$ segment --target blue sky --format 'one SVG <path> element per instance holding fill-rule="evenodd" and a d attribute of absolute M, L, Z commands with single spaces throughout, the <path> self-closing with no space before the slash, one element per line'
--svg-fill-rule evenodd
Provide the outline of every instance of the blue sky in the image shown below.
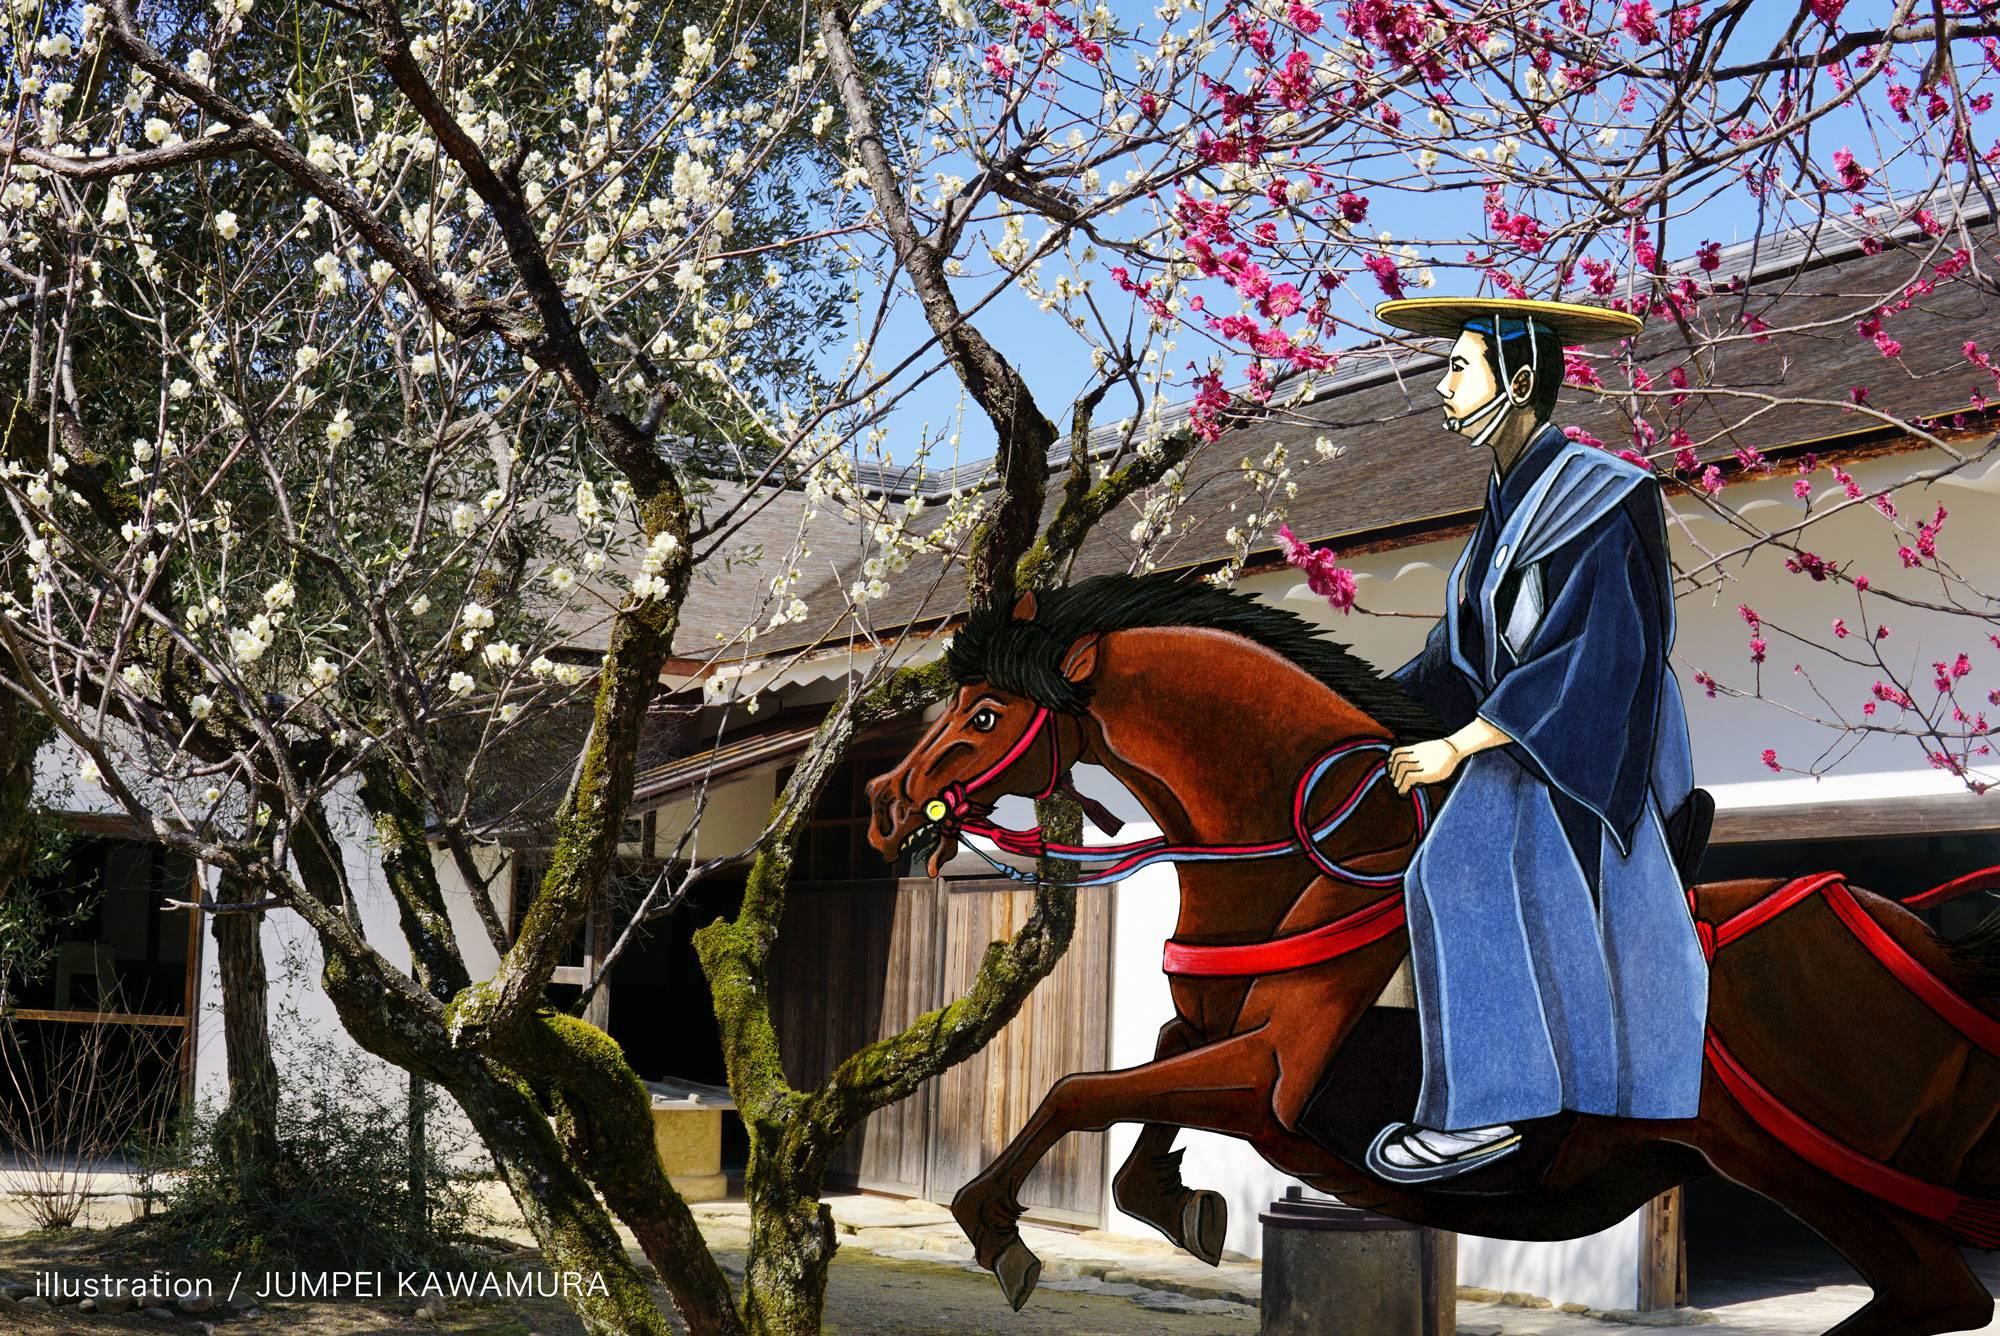
<path fill-rule="evenodd" d="M 1076 334 L 1014 287 L 985 306 L 974 321 L 1001 353 L 1020 367 L 1043 409 L 1066 428 L 1069 405 L 1091 382 L 1087 350 Z M 993 433 L 947 367 L 902 397 L 890 416 L 890 448 L 898 463 L 908 463 L 921 432 L 941 438 L 963 414 L 960 461 L 991 457 Z M 1460 236 L 1480 211 L 1480 193 L 1471 186 L 1447 196 L 1373 195 L 1367 231 L 1390 230 L 1399 241 L 1415 232 L 1450 235 L 1452 229 L 1432 221 L 1441 206 L 1455 215 Z M 1686 258 L 1703 241 L 1732 242 L 1750 237 L 1758 229 L 1752 200 L 1738 186 L 1700 204 L 1669 226 L 1668 259 Z M 1895 136 L 1882 122 L 1879 86 L 1869 94 L 1869 112 L 1847 107 L 1826 117 L 1812 130 L 1811 159 L 1827 171 L 1836 148 L 1851 146 L 1858 160 L 1871 167 L 1882 160 L 1875 135 L 1892 144 Z M 1781 21 L 1797 9 L 1792 0 L 1756 4 L 1730 43 L 1727 59 L 1757 58 L 1768 53 Z M 902 302 L 879 341 L 875 360 L 879 369 L 891 366 L 929 334 L 914 300 Z M 1170 402 L 1185 398 L 1187 360 L 1205 361 L 1214 344 L 1197 332 L 1182 330 L 1166 359 L 1178 382 L 1165 392 Z M 1115 326 L 1122 326 L 1133 304 L 1105 272 L 1114 260 L 1102 257 L 1088 269 L 1097 303 Z M 1149 39 L 1161 28 L 1149 5 L 1120 0 L 1112 9 Z M 1895 164 L 1876 178 L 1900 191 L 1925 183 L 1917 164 Z M 1365 273 L 1350 289 L 1346 314 L 1356 315 L 1382 296 Z M 1440 268 L 1430 295 L 1472 290 L 1473 275 Z M 1129 390 L 1114 391 L 1097 414 L 1100 423 L 1114 421 L 1136 408 Z M 1240 309 L 1238 297 L 1218 284 L 1208 290 L 1212 310 L 1225 314 Z M 955 286 L 967 303 L 985 294 L 992 280 L 966 278 Z M 1321 37 L 1341 35 L 1338 4 L 1323 5 L 1328 21 Z M 1044 279 L 1049 282 L 1066 268 L 1058 254 L 1044 264 Z M 828 348 L 829 365 L 837 365 L 849 346 L 845 339 Z M 1979 52 L 1969 50 L 1962 65 L 1969 79 L 1978 68 Z M 1031 218 L 1026 235 L 1038 236 L 1044 224 Z M 1336 343 L 1354 343 L 1358 337 L 1350 334 Z M 1230 359 L 1232 372 L 1242 365 L 1240 358 Z M 1106 179 L 1122 175 L 1122 162 Z M 1975 121 L 1984 138 L 1993 132 Z M 1298 281 L 1298 274 L 1273 274 Z"/>

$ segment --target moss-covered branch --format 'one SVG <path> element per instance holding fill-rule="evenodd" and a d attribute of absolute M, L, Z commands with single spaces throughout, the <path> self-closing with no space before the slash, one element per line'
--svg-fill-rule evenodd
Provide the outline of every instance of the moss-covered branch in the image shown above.
<path fill-rule="evenodd" d="M 523 1021 L 540 1000 L 542 991 L 612 868 L 632 790 L 635 762 L 647 711 L 655 692 L 661 665 L 668 656 L 691 573 L 686 505 L 677 493 L 654 497 L 640 507 L 647 534 L 670 536 L 675 546 L 661 573 L 670 588 L 667 597 L 640 602 L 616 614 L 594 697 L 592 723 L 574 781 L 558 814 L 550 864 L 516 938 L 491 980 L 472 985 L 452 1001 L 448 1023 L 455 1042 L 477 1046 Z"/>
<path fill-rule="evenodd" d="M 470 981 L 437 879 L 424 824 L 424 806 L 414 788 L 379 752 L 364 769 L 361 797 L 372 820 L 386 881 L 397 906 L 401 928 L 411 950 L 414 970 L 420 984 L 433 996 L 446 1001 L 467 987 Z"/>
<path fill-rule="evenodd" d="M 950 681 L 941 661 L 896 669 L 858 699 L 845 698 L 827 716 L 774 805 L 770 831 L 750 870 L 741 907 L 733 921 L 717 920 L 694 933 L 694 943 L 711 989 L 731 1091 L 747 1123 L 776 1122 L 794 1093 L 785 1080 L 769 1006 L 766 965 L 783 913 L 799 833 L 856 734 L 875 723 L 913 715 L 950 692 Z"/>
<path fill-rule="evenodd" d="M 654 1143 L 649 1095 L 616 1042 L 599 1029 L 573 1016 L 542 1010 L 510 1037 L 507 1056 L 514 1064 L 551 1083 L 557 1128 L 567 1149 L 616 1215 L 630 1228 L 672 1298 L 682 1320 L 696 1336 L 734 1336 L 744 1330 L 726 1278 L 708 1250 L 691 1212 L 664 1172 Z"/>
<path fill-rule="evenodd" d="M 809 1117 L 844 1136 L 871 1112 L 909 1096 L 926 1080 L 973 1056 L 1016 1016 L 1030 993 L 1057 965 L 1070 944 L 1075 922 L 1075 891 L 1064 886 L 1046 884 L 1074 878 L 1076 864 L 1044 859 L 1038 866 L 1039 883 L 1030 917 L 1009 941 L 989 943 L 977 974 L 965 996 L 920 1017 L 903 1031 L 862 1048 L 839 1065 L 820 1088 L 809 1097 Z M 1053 843 L 1077 843 L 1082 836 L 1081 809 L 1074 799 L 1058 793 L 1036 804 L 1037 821 Z"/>
<path fill-rule="evenodd" d="M 464 1110 L 509 1187 L 512 1196 L 550 1269 L 602 1278 L 602 1286 L 588 1285 L 574 1304 L 591 1336 L 669 1336 L 671 1327 L 631 1263 L 608 1214 L 542 1106 L 536 1087 L 553 1088 L 554 1081 L 533 1079 L 492 1056 L 452 1045 L 444 1026 L 442 1008 L 413 1005 L 369 971 L 370 960 L 356 958 L 341 935 L 320 932 L 325 961 L 320 980 L 346 1029 L 367 1051 L 445 1088 Z M 319 905 L 339 901 L 338 871 L 318 841 L 302 840 L 294 846 L 306 900 Z M 401 884 L 391 884 L 400 899 L 411 883 L 431 876 L 431 890 L 416 893 L 420 901 L 438 900 L 433 868 L 409 862 Z M 404 978 L 401 989 L 428 1003 L 430 998 Z M 732 1327 L 690 1327 L 695 1333 L 730 1333 Z M 653 1153 L 649 1129 L 642 1144 L 645 1155 Z"/>
<path fill-rule="evenodd" d="M 1087 417 L 1079 430 L 1078 447 L 1073 449 L 1065 482 L 1064 499 L 1049 525 L 1021 559 L 1016 579 L 1020 589 L 1043 589 L 1061 582 L 1063 572 L 1095 525 L 1136 492 L 1157 482 L 1192 451 L 1198 439 L 1187 428 L 1160 443 L 1158 449 L 1132 460 L 1093 484 L 1088 484 L 1089 457 L 1080 448 L 1080 434 L 1087 432 Z"/>

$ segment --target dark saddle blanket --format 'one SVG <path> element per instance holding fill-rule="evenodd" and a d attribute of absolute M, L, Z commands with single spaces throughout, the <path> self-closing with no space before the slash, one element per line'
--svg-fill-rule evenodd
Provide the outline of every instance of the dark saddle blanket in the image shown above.
<path fill-rule="evenodd" d="M 1385 1123 L 1408 1120 L 1415 1108 L 1422 1080 L 1421 1039 L 1416 1012 L 1406 1008 L 1372 1007 L 1364 1015 L 1320 1079 L 1301 1119 L 1297 1130 L 1364 1175 L 1366 1150 Z M 1575 1122 L 1575 1115 L 1566 1113 L 1520 1126 L 1523 1144 L 1493 1163 L 1452 1178 L 1424 1185 L 1423 1192 L 1453 1195 L 1503 1195 L 1530 1190 L 1541 1183 Z"/>

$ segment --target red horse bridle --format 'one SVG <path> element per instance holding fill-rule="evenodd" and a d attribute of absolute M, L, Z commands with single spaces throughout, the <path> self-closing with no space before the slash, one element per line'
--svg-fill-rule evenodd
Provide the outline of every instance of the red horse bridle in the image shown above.
<path fill-rule="evenodd" d="M 950 783 L 926 805 L 925 816 L 944 829 L 989 840 L 1003 852 L 1020 857 L 1049 858 L 1103 865 L 1085 876 L 1053 882 L 1005 864 L 975 846 L 967 846 L 1010 880 L 1071 887 L 1098 885 L 1121 879 L 1156 862 L 1236 861 L 1304 855 L 1328 878 L 1359 887 L 1401 887 L 1403 872 L 1373 873 L 1357 871 L 1327 857 L 1318 846 L 1353 814 L 1370 791 L 1386 776 L 1389 741 L 1373 738 L 1351 739 L 1328 748 L 1303 770 L 1293 792 L 1291 839 L 1250 844 L 1174 845 L 1161 836 L 1115 844 L 1081 845 L 1049 841 L 1039 827 L 1025 830 L 1000 827 L 982 819 L 971 795 L 997 781 L 1029 751 L 1050 723 L 1051 711 L 1040 706 L 1022 733 L 999 759 L 968 780 Z M 1165 972 L 1182 977 L 1243 977 L 1293 970 L 1329 961 L 1393 934 L 1403 923 L 1400 888 L 1327 925 L 1263 942 L 1242 944 L 1166 943 Z M 1332 814 L 1313 827 L 1308 816 L 1313 792 L 1328 770 L 1347 757 L 1370 752 L 1385 754 L 1357 779 Z M 1039 802 L 1064 786 L 1065 767 L 1052 729 L 1049 781 L 1032 797 Z M 1429 825 L 1428 800 L 1420 789 L 1411 793 L 1417 840 Z"/>

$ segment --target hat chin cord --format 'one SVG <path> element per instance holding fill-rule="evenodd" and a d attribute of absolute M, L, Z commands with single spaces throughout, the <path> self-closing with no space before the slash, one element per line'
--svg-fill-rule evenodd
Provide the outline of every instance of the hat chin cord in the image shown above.
<path fill-rule="evenodd" d="M 1507 366 L 1505 342 L 1499 335 L 1499 322 L 1496 318 L 1494 333 L 1499 376 L 1499 387 L 1494 396 L 1482 406 L 1461 417 L 1446 414 L 1445 424 L 1450 431 L 1461 432 L 1466 427 L 1484 420 L 1485 424 L 1469 444 L 1474 448 L 1484 447 L 1507 417 L 1500 409 L 1525 407 L 1531 402 L 1535 383 L 1539 375 L 1538 345 L 1533 335 L 1532 325 L 1527 331 L 1530 353 L 1531 382 L 1527 392 L 1517 398 L 1513 392 Z"/>

